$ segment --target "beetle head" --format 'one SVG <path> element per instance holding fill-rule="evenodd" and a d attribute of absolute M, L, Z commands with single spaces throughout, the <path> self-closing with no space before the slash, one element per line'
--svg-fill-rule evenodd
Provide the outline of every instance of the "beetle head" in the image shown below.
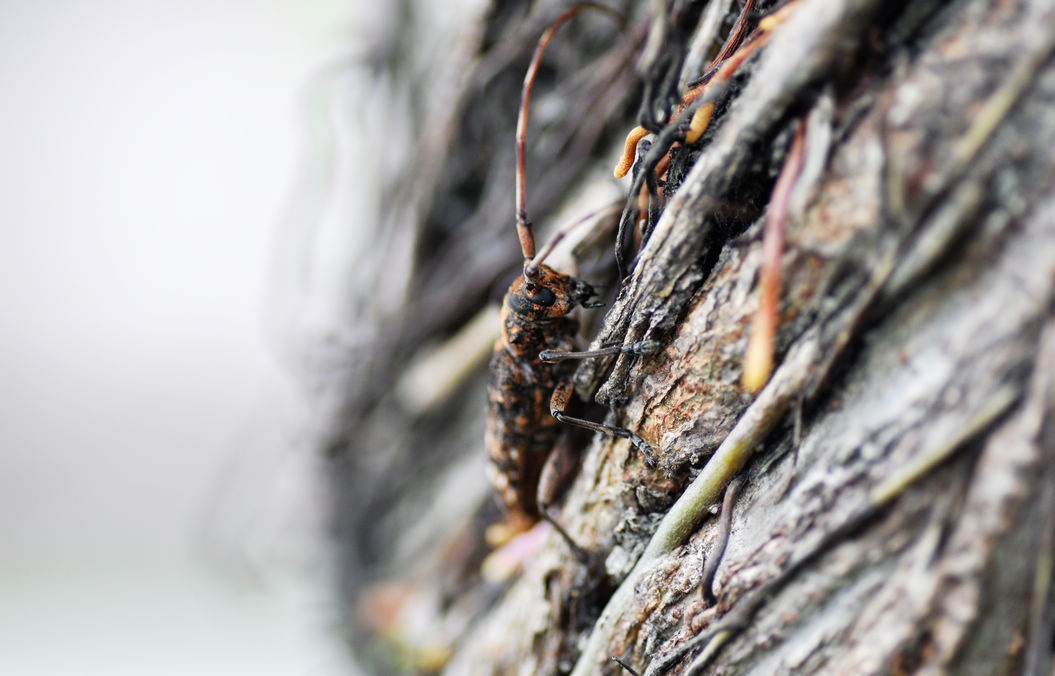
<path fill-rule="evenodd" d="M 508 289 L 507 298 L 511 309 L 518 315 L 533 321 L 553 319 L 565 316 L 578 306 L 591 307 L 596 306 L 589 300 L 597 294 L 590 285 L 575 278 L 561 273 L 545 265 L 539 265 L 533 271 L 534 275 L 520 275 Z"/>

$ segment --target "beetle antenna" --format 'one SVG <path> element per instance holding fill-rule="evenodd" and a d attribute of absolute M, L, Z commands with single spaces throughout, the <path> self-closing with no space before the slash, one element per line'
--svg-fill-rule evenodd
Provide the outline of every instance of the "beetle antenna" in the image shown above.
<path fill-rule="evenodd" d="M 537 273 L 539 267 L 544 261 L 555 249 L 557 245 L 574 230 L 587 223 L 600 219 L 607 218 L 621 212 L 622 202 L 615 202 L 599 209 L 592 211 L 556 233 L 535 257 L 525 262 L 524 275 L 529 278 L 534 277 Z"/>
<path fill-rule="evenodd" d="M 524 79 L 516 133 L 516 215 L 518 236 L 525 260 L 525 274 L 536 252 L 533 225 L 526 213 L 525 180 L 525 134 L 532 87 L 543 52 L 557 30 L 561 25 L 584 9 L 593 8 L 615 17 L 622 25 L 624 21 L 620 13 L 607 6 L 592 2 L 582 2 L 572 7 L 559 16 L 542 35 L 539 40 Z M 537 274 L 537 264 L 532 270 Z"/>

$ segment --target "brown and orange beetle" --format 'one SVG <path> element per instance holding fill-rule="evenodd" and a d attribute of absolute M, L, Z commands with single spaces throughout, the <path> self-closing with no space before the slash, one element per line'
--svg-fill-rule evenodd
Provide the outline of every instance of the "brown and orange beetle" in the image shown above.
<path fill-rule="evenodd" d="M 532 83 L 544 49 L 559 26 L 585 8 L 593 8 L 622 19 L 613 9 L 593 3 L 580 3 L 564 13 L 542 34 L 525 77 L 516 136 L 517 160 L 516 182 L 517 232 L 525 260 L 523 274 L 515 279 L 504 297 L 501 313 L 501 332 L 490 363 L 490 378 L 488 388 L 489 412 L 486 437 L 490 479 L 514 530 L 523 530 L 547 515 L 544 508 L 552 499 L 550 482 L 543 479 L 548 460 L 559 461 L 554 450 L 564 423 L 628 439 L 652 462 L 652 449 L 643 439 L 628 430 L 569 416 L 564 412 L 572 395 L 571 377 L 575 369 L 570 360 L 623 353 L 642 354 L 659 348 L 653 341 L 586 352 L 574 352 L 579 323 L 570 313 L 578 307 L 599 307 L 594 289 L 589 284 L 542 264 L 552 246 L 536 255 L 533 227 L 526 213 L 524 190 L 524 141 Z"/>

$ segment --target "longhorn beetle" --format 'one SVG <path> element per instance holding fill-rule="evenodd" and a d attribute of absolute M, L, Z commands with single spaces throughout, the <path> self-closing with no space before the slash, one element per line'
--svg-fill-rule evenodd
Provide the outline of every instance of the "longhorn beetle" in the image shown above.
<path fill-rule="evenodd" d="M 524 80 L 516 134 L 516 229 L 525 261 L 522 274 L 510 286 L 502 302 L 500 334 L 490 364 L 488 392 L 489 405 L 486 444 L 489 461 L 488 474 L 514 530 L 523 530 L 543 517 L 550 520 L 544 509 L 550 500 L 539 480 L 556 443 L 561 422 L 628 439 L 653 463 L 651 447 L 629 430 L 568 416 L 565 411 L 572 393 L 571 377 L 575 369 L 569 360 L 625 353 L 638 355 L 658 349 L 658 344 L 652 341 L 585 352 L 574 352 L 578 321 L 569 315 L 576 307 L 598 307 L 603 304 L 591 300 L 597 294 L 589 284 L 542 264 L 561 233 L 536 257 L 533 225 L 526 215 L 524 143 L 531 89 L 543 51 L 558 27 L 584 8 L 597 9 L 623 20 L 613 9 L 594 3 L 580 3 L 563 13 L 540 38 Z"/>

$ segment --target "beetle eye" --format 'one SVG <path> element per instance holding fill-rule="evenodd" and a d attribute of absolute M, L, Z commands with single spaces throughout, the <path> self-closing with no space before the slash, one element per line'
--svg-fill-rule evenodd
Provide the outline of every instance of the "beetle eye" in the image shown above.
<path fill-rule="evenodd" d="M 556 294 L 548 288 L 538 288 L 537 291 L 530 296 L 531 300 L 534 304 L 546 307 L 552 306 L 556 300 Z"/>

